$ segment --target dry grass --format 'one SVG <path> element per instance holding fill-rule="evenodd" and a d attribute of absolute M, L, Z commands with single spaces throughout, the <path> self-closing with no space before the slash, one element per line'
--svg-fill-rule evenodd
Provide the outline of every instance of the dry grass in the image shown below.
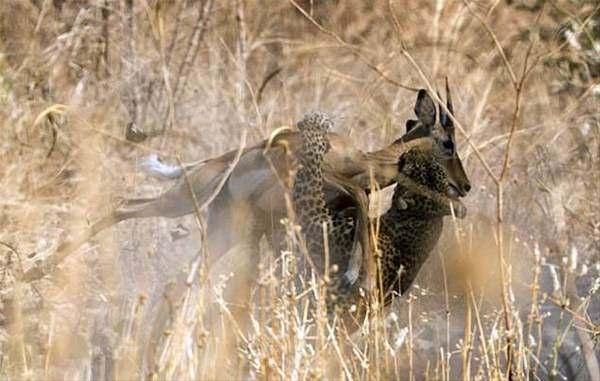
<path fill-rule="evenodd" d="M 255 1 L 7 0 L 0 2 L 0 266 L 0 379 L 234 379 L 241 378 L 280 379 L 340 378 L 357 379 L 598 379 L 599 296 L 600 280 L 600 12 L 595 1 L 476 1 Z M 328 322 L 321 307 L 308 308 L 308 294 L 318 295 L 321 285 L 314 279 L 298 286 L 293 253 L 262 250 L 258 274 L 243 271 L 258 261 L 240 244 L 212 269 L 204 267 L 204 238 L 193 218 L 134 220 L 104 232 L 43 281 L 20 283 L 18 275 L 105 213 L 124 195 L 156 195 L 168 185 L 146 177 L 136 164 L 151 151 L 186 162 L 206 158 L 237 148 L 244 135 L 253 143 L 312 109 L 324 109 L 336 118 L 338 132 L 350 135 L 361 150 L 377 149 L 401 135 L 415 100 L 411 88 L 442 87 L 446 75 L 453 87 L 461 156 L 474 186 L 465 201 L 470 215 L 463 221 L 447 221 L 445 237 L 422 270 L 415 286 L 384 313 L 375 309 L 356 333 L 347 332 L 339 322 Z M 257 280 L 249 307 L 228 303 L 245 276 Z M 290 251 L 295 236 L 290 226 Z"/>

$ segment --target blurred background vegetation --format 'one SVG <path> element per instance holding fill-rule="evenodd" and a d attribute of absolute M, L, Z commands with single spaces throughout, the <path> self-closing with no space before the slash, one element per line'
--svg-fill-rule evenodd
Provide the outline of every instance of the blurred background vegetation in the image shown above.
<path fill-rule="evenodd" d="M 169 185 L 146 176 L 137 163 L 151 152 L 186 162 L 212 157 L 238 147 L 243 130 L 251 143 L 267 137 L 276 127 L 292 124 L 308 111 L 319 107 L 335 117 L 336 132 L 351 136 L 357 147 L 366 150 L 378 149 L 403 134 L 405 121 L 413 115 L 414 88 L 426 87 L 410 56 L 433 85 L 442 88 L 445 76 L 451 82 L 457 118 L 465 130 L 458 135 L 459 151 L 474 188 L 465 200 L 470 217 L 447 228 L 447 237 L 425 267 L 411 296 L 393 308 L 386 339 L 376 343 L 372 337 L 340 339 L 341 353 L 330 361 L 346 366 L 345 378 L 409 377 L 439 379 L 502 377 L 504 337 L 513 336 L 519 357 L 519 378 L 594 379 L 592 359 L 598 362 L 600 262 L 600 18 L 598 2 L 569 0 L 417 1 L 306 0 L 302 1 L 200 0 L 2 0 L 0 12 L 0 377 L 10 379 L 127 379 L 151 376 L 170 379 L 277 378 L 328 378 L 328 368 L 311 342 L 282 343 L 287 322 L 269 323 L 256 319 L 265 330 L 256 328 L 224 364 L 208 360 L 199 348 L 212 332 L 198 331 L 198 319 L 188 317 L 185 325 L 159 328 L 174 338 L 179 330 L 193 332 L 190 341 L 149 339 L 157 315 L 178 310 L 182 292 L 176 290 L 197 250 L 200 236 L 192 218 L 126 222 L 100 236 L 80 254 L 68 259 L 54 275 L 29 284 L 18 281 L 19 274 L 52 251 L 66 238 L 108 212 L 122 196 L 154 196 Z M 502 222 L 514 332 L 504 331 L 498 279 L 497 184 L 476 155 L 474 146 L 496 177 L 502 172 L 508 141 L 512 145 L 503 189 Z M 473 282 L 473 292 L 465 292 L 465 278 Z"/>

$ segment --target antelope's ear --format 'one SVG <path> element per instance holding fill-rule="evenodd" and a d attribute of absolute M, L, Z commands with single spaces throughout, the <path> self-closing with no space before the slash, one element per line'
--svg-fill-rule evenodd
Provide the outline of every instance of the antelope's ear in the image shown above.
<path fill-rule="evenodd" d="M 408 133 L 417 125 L 418 121 L 414 120 L 408 120 L 406 123 L 406 133 Z"/>
<path fill-rule="evenodd" d="M 420 89 L 418 93 L 414 111 L 420 121 L 426 126 L 434 126 L 436 119 L 436 109 L 435 104 L 433 100 L 429 95 L 425 89 Z"/>

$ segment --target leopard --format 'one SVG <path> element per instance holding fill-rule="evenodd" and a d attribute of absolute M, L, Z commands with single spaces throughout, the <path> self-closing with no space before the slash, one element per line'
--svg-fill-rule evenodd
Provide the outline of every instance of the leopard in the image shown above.
<path fill-rule="evenodd" d="M 324 179 L 322 165 L 324 158 L 330 147 L 327 135 L 328 131 L 332 129 L 333 123 L 330 117 L 323 112 L 315 111 L 306 115 L 297 125 L 302 137 L 302 146 L 298 154 L 299 166 L 295 176 L 292 192 L 296 222 L 301 227 L 305 245 L 305 249 L 310 259 L 311 264 L 320 276 L 327 274 L 327 301 L 329 306 L 334 308 L 355 291 L 364 272 L 348 276 L 352 263 L 351 257 L 355 249 L 357 238 L 357 209 L 352 207 L 341 210 L 332 210 L 327 206 L 324 190 Z M 328 238 L 327 248 L 325 244 L 325 233 Z"/>
<path fill-rule="evenodd" d="M 378 233 L 376 237 L 375 252 L 378 262 L 379 291 L 385 305 L 391 302 L 394 295 L 403 294 L 410 288 L 425 261 L 438 242 L 443 230 L 443 218 L 453 214 L 462 218 L 466 213 L 466 209 L 459 200 L 448 196 L 451 192 L 448 176 L 434 149 L 412 148 L 398 158 L 398 177 L 390 209 L 380 217 Z M 297 125 L 303 139 L 299 156 L 300 166 L 293 185 L 293 198 L 296 217 L 304 235 L 308 254 L 318 271 L 322 273 L 325 269 L 325 249 L 329 256 L 330 262 L 337 269 L 331 279 L 327 302 L 335 309 L 344 308 L 356 304 L 361 282 L 367 272 L 363 265 L 354 280 L 342 275 L 350 268 L 349 260 L 356 249 L 356 209 L 336 211 L 328 210 L 323 189 L 324 183 L 322 167 L 323 159 L 328 149 L 327 131 L 333 127 L 331 119 L 322 112 L 314 112 L 306 115 Z M 326 249 L 323 229 L 327 229 L 328 245 Z"/>
<path fill-rule="evenodd" d="M 381 274 L 381 285 L 385 304 L 389 303 L 394 295 L 401 295 L 407 292 L 430 254 L 437 244 L 443 231 L 444 217 L 454 215 L 459 218 L 464 218 L 467 210 L 459 200 L 447 196 L 450 187 L 447 174 L 434 152 L 414 148 L 403 154 L 398 160 L 398 169 L 401 176 L 394 191 L 390 209 L 380 217 L 376 251 L 380 262 L 378 268 Z"/>

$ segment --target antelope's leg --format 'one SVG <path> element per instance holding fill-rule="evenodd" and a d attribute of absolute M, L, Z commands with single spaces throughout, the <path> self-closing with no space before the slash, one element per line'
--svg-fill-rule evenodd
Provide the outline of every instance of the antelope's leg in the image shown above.
<path fill-rule="evenodd" d="M 24 273 L 21 279 L 27 282 L 40 279 L 48 274 L 68 256 L 74 252 L 99 232 L 116 224 L 124 220 L 131 218 L 143 217 L 147 214 L 152 214 L 155 210 L 152 208 L 146 208 L 142 205 L 142 209 L 138 209 L 118 208 L 108 215 L 104 217 L 95 223 L 81 235 L 73 240 L 63 242 L 58 248 L 56 253 L 43 260 L 41 264 L 37 264 L 33 267 Z M 145 205 L 153 205 L 148 203 Z"/>
<path fill-rule="evenodd" d="M 218 191 L 218 184 L 222 182 L 226 163 L 215 162 L 200 168 L 179 181 L 167 191 L 155 198 L 128 199 L 112 212 L 95 223 L 78 238 L 61 244 L 55 254 L 49 257 L 41 264 L 35 266 L 23 274 L 22 280 L 29 281 L 40 279 L 49 273 L 69 255 L 75 251 L 91 238 L 101 231 L 127 219 L 136 218 L 161 217 L 175 218 L 194 213 L 197 207 L 207 202 L 213 194 Z M 195 192 L 193 198 L 191 191 Z"/>

